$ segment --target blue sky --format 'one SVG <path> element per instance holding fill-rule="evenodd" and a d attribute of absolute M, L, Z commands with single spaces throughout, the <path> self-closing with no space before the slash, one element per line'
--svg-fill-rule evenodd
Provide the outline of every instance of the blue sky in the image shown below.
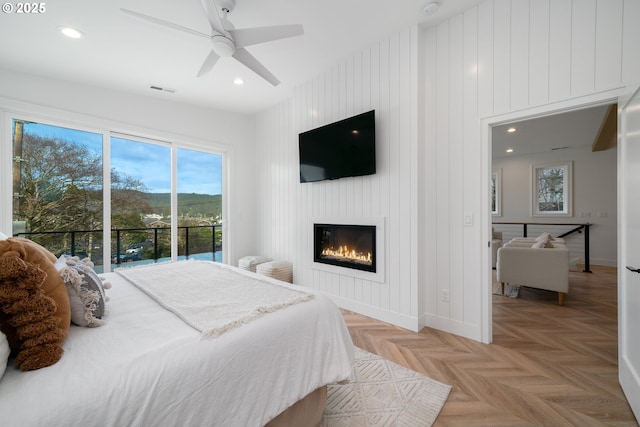
<path fill-rule="evenodd" d="M 150 193 L 170 193 L 170 148 L 166 146 L 140 142 L 114 137 L 111 142 L 111 167 L 118 171 L 136 178 L 144 183 Z M 212 194 L 221 194 L 222 176 L 222 156 L 185 149 L 178 149 L 178 192 L 183 193 Z M 57 138 L 85 146 L 90 150 L 97 153 L 102 153 L 102 134 L 42 124 L 30 123 L 25 125 L 24 132 L 47 137 Z"/>

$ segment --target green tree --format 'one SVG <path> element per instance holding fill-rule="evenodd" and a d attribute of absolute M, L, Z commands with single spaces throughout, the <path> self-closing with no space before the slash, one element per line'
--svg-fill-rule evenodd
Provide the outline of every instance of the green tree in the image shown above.
<path fill-rule="evenodd" d="M 562 211 L 564 208 L 564 168 L 546 168 L 544 169 L 539 169 L 537 178 L 538 182 L 538 211 Z"/>
<path fill-rule="evenodd" d="M 21 157 L 19 183 L 15 183 L 14 188 L 19 189 L 19 203 L 14 203 L 14 220 L 25 221 L 26 232 L 56 232 L 101 230 L 103 226 L 103 203 L 102 194 L 103 188 L 102 155 L 90 150 L 84 145 L 63 139 L 44 137 L 24 131 L 20 141 Z M 144 185 L 135 178 L 113 171 L 111 177 L 113 187 L 111 195 L 112 201 L 112 209 L 115 213 L 111 223 L 115 226 L 132 225 L 142 226 L 139 213 L 135 222 L 133 213 L 149 207 L 144 195 Z M 54 252 L 61 251 L 69 247 L 70 234 L 61 233 L 56 235 L 38 235 L 33 238 Z M 89 252 L 97 244 L 92 240 L 102 238 L 96 233 L 86 233 L 74 236 L 78 245 L 80 239 Z"/>

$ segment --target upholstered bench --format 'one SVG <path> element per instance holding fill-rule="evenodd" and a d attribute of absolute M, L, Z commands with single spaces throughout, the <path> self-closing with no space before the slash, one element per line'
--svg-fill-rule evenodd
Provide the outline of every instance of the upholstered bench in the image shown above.
<path fill-rule="evenodd" d="M 261 256 L 246 256 L 241 258 L 238 263 L 238 267 L 245 270 L 256 272 L 256 267 L 261 264 L 267 262 L 272 261 L 272 259 L 267 257 Z"/>
<path fill-rule="evenodd" d="M 292 265 L 290 262 L 282 260 L 274 260 L 257 265 L 256 269 L 256 273 L 271 277 L 279 280 L 287 282 L 292 283 Z"/>

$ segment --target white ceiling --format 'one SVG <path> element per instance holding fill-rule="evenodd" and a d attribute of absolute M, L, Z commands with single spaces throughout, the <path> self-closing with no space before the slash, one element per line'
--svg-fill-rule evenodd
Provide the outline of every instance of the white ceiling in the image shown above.
<path fill-rule="evenodd" d="M 591 148 L 597 136 L 609 105 L 602 105 L 549 116 L 514 122 L 498 126 L 492 127 L 492 154 L 494 158 L 533 154 L 548 151 Z M 506 131 L 511 127 L 516 128 L 516 132 L 510 133 Z M 506 148 L 513 148 L 513 153 L 506 153 Z"/>
<path fill-rule="evenodd" d="M 433 16 L 424 14 L 423 9 L 429 0 L 236 0 L 236 7 L 229 15 L 229 20 L 237 29 L 284 24 L 302 24 L 305 32 L 303 36 L 247 47 L 282 83 L 275 88 L 231 58 L 222 58 L 208 75 L 201 78 L 195 77 L 211 47 L 210 42 L 205 39 L 142 21 L 121 13 L 121 7 L 168 21 L 205 33 L 211 33 L 199 0 L 59 0 L 45 3 L 46 11 L 40 14 L 0 13 L 0 67 L 19 72 L 72 81 L 94 86 L 241 113 L 255 113 L 276 104 L 290 96 L 293 87 L 316 76 L 344 58 L 414 24 L 429 26 L 468 9 L 483 0 L 439 0 L 440 8 Z M 75 27 L 86 34 L 82 40 L 72 40 L 61 35 L 55 28 L 63 25 Z M 172 93 L 150 90 L 151 84 L 176 90 Z M 246 83 L 239 87 L 231 82 L 236 77 L 242 77 Z"/>

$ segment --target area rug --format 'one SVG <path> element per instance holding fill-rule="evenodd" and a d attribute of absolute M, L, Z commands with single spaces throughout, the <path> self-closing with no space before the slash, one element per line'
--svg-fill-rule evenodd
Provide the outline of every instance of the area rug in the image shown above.
<path fill-rule="evenodd" d="M 383 358 L 355 347 L 354 368 L 350 379 L 339 384 L 329 385 L 327 392 L 327 402 L 321 425 L 325 427 L 335 427 L 420 426 L 431 426 L 440 412 L 451 390 L 451 386 L 438 382 Z"/>
<path fill-rule="evenodd" d="M 520 287 L 519 285 L 515 285 L 505 284 L 504 293 L 504 295 L 502 294 L 501 289 L 501 284 L 499 283 L 494 283 L 493 292 L 493 294 L 498 295 L 500 295 L 513 298 L 518 298 L 519 296 Z"/>

